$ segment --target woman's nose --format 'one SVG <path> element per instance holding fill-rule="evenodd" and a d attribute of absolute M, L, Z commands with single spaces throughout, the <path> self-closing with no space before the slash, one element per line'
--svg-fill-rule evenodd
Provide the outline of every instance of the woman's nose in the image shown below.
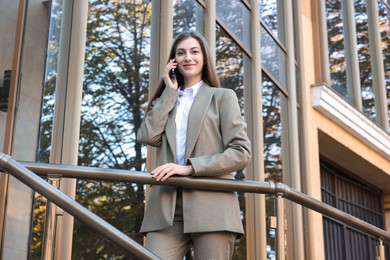
<path fill-rule="evenodd" d="M 192 59 L 192 58 L 190 53 L 187 53 L 184 58 L 186 62 L 187 61 Z"/>

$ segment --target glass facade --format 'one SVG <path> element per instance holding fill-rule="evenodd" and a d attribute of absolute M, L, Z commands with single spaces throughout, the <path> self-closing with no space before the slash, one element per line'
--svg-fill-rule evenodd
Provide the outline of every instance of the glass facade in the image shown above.
<path fill-rule="evenodd" d="M 136 142 L 136 132 L 141 124 L 147 99 L 150 59 L 151 15 L 151 1 L 104 1 L 90 0 L 89 5 L 86 50 L 84 72 L 83 92 L 78 164 L 99 167 L 143 171 L 145 167 L 146 156 L 141 145 Z M 145 194 L 144 185 L 140 184 L 79 180 L 77 187 L 77 201 L 117 227 L 141 245 L 144 237 L 138 232 L 143 217 L 144 201 Z M 102 240 L 99 234 L 94 233 L 82 223 L 76 221 L 75 225 L 72 256 L 79 259 L 86 258 L 101 259 L 106 257 L 117 258 L 129 257 L 124 250 Z"/>
<path fill-rule="evenodd" d="M 144 171 L 146 167 L 146 150 L 135 141 L 135 133 L 142 121 L 143 111 L 147 101 L 150 53 L 151 26 L 151 1 L 137 1 L 133 3 L 126 1 L 111 1 L 89 0 L 82 104 L 78 164 L 87 166 Z M 269 3 L 260 0 L 262 17 L 261 40 L 263 75 L 262 83 L 263 101 L 263 119 L 265 174 L 265 181 L 282 181 L 282 136 L 281 103 L 288 102 L 280 88 L 287 90 L 286 67 L 286 50 L 282 43 L 285 37 L 281 1 Z M 245 53 L 251 50 L 250 31 L 250 11 L 248 3 L 237 0 L 227 5 L 224 1 L 216 2 L 216 68 L 222 86 L 233 89 L 237 94 L 243 114 L 245 114 L 244 79 L 245 70 L 251 71 L 249 66 L 250 57 Z M 121 230 L 142 245 L 142 236 L 138 233 L 143 214 L 145 190 L 143 185 L 97 181 L 79 180 L 77 184 L 77 201 Z M 56 69 L 61 22 L 61 3 L 53 2 L 51 11 L 50 32 L 40 140 L 40 162 L 49 162 L 50 150 L 50 133 L 55 95 Z M 78 258 L 126 258 L 126 252 L 116 246 L 106 242 L 102 238 L 80 222 L 75 220 L 72 256 Z M 173 3 L 173 31 L 175 35 L 185 30 L 197 30 L 204 33 L 205 12 L 202 4 L 196 1 L 176 0 Z M 42 226 L 45 200 L 37 195 L 36 210 L 35 233 L 31 248 L 32 256 L 40 254 Z M 243 236 L 237 243 L 235 251 L 236 259 L 246 259 L 246 240 Z M 267 231 L 268 240 L 267 253 L 269 257 L 275 256 L 274 229 Z M 245 225 L 245 194 L 240 192 L 239 198 Z M 273 197 L 267 197 L 267 215 L 273 215 Z M 245 179 L 245 170 L 236 173 L 236 179 Z"/>
<path fill-rule="evenodd" d="M 38 161 L 48 163 L 50 162 L 51 140 L 51 136 L 53 124 L 55 97 L 55 88 L 57 80 L 58 70 L 58 62 L 62 16 L 63 8 L 63 0 L 51 1 L 48 42 L 46 53 L 47 53 L 44 81 L 42 107 L 40 127 L 39 145 L 38 152 Z"/>
<path fill-rule="evenodd" d="M 282 114 L 282 103 L 286 102 L 286 98 L 271 79 L 265 74 L 262 79 L 262 99 L 263 109 L 262 113 L 263 117 L 263 136 L 264 144 L 263 149 L 265 181 L 278 182 L 283 182 L 283 151 L 282 146 L 286 145 L 282 141 L 283 128 L 287 127 L 282 122 L 282 116 L 287 116 Z M 275 255 L 276 242 L 275 241 L 275 229 L 271 228 L 267 230 L 267 255 L 270 259 L 274 259 Z M 267 216 L 275 216 L 275 204 L 273 196 L 266 196 L 266 208 Z"/>
<path fill-rule="evenodd" d="M 282 86 L 287 89 L 286 74 L 286 55 L 284 51 L 281 46 L 277 43 L 271 34 L 262 26 L 261 33 L 261 41 L 262 53 L 261 58 L 264 71 L 265 69 L 279 84 L 278 85 Z"/>
<path fill-rule="evenodd" d="M 388 50 L 390 36 L 389 35 L 389 3 L 383 0 L 371 1 L 363 0 L 355 1 L 349 6 L 346 1 L 336 0 L 331 1 L 326 1 L 326 6 L 330 71 L 332 88 L 343 97 L 354 105 L 373 121 L 380 125 L 387 130 L 389 126 L 389 101 L 384 104 L 381 100 L 389 100 L 389 65 Z M 376 30 L 370 29 L 370 25 L 375 27 L 376 23 L 370 20 L 379 18 L 379 35 L 376 35 Z M 353 101 L 354 97 L 350 96 L 353 92 L 359 93 L 361 101 Z M 354 84 L 352 77 L 353 72 L 360 77 L 358 84 Z M 380 49 L 376 49 L 376 37 L 379 37 Z M 383 60 L 383 66 L 376 64 L 378 58 Z M 353 56 L 357 56 L 357 63 L 354 67 L 353 60 Z M 387 123 L 380 123 L 385 120 L 377 118 L 379 116 L 385 117 Z M 352 15 L 354 19 L 349 19 L 347 13 Z M 383 110 L 387 111 L 386 115 L 381 115 Z M 384 109 L 380 106 L 387 106 Z M 384 81 L 384 86 L 380 83 Z M 361 103 L 361 108 L 358 104 Z"/>
<path fill-rule="evenodd" d="M 370 47 L 369 38 L 369 33 L 367 11 L 367 4 L 365 0 L 361 0 L 359 1 L 355 1 L 355 10 L 356 32 L 358 52 L 359 68 L 360 73 L 361 77 L 361 88 L 363 108 L 363 112 L 370 117 L 375 121 L 376 117 L 375 108 L 374 92 L 373 87 L 373 79 L 371 61 Z"/>
<path fill-rule="evenodd" d="M 286 97 L 284 95 L 270 78 L 265 75 L 264 74 L 262 88 L 263 97 L 262 101 L 263 105 L 263 123 L 264 145 L 264 154 L 265 176 L 266 181 L 283 182 L 283 169 L 282 136 L 282 129 L 286 126 L 282 126 L 282 103 L 286 101 Z"/>
<path fill-rule="evenodd" d="M 343 97 L 346 99 L 348 99 L 346 63 L 345 46 L 343 31 L 343 18 L 341 6 L 341 0 L 336 0 L 332 1 L 326 1 L 327 22 L 328 32 L 329 59 L 330 61 L 330 75 L 332 87 L 334 89 Z"/>
<path fill-rule="evenodd" d="M 389 103 L 390 97 L 390 4 L 388 0 L 387 2 L 379 0 L 378 2 L 380 31 L 381 35 L 381 44 L 383 56 L 385 76 L 386 92 L 388 103 L 388 120 L 390 126 L 390 101 Z"/>
<path fill-rule="evenodd" d="M 195 30 L 204 33 L 204 10 L 202 6 L 196 1 L 190 0 L 174 0 L 173 21 L 173 27 L 174 37 L 178 34 L 183 31 L 190 30 Z"/>
<path fill-rule="evenodd" d="M 240 105 L 242 113 L 244 114 L 244 99 L 245 101 L 244 92 L 244 56 L 245 54 L 239 46 L 234 41 L 227 32 L 223 30 L 220 26 L 217 26 L 216 54 L 217 59 L 216 64 L 217 75 L 219 76 L 220 82 L 222 87 L 232 89 L 236 92 Z M 239 259 L 245 259 L 246 254 L 246 242 L 245 237 L 241 237 L 236 244 L 234 255 Z M 238 193 L 244 226 L 246 222 L 245 203 L 245 193 L 241 192 Z M 235 178 L 238 179 L 245 179 L 245 171 L 243 170 L 236 173 Z"/>
<path fill-rule="evenodd" d="M 283 4 L 283 0 L 260 0 L 260 14 L 261 20 L 265 23 L 267 27 L 278 40 L 283 44 L 285 43 L 284 26 Z"/>
<path fill-rule="evenodd" d="M 216 0 L 216 14 L 219 22 L 223 24 L 232 32 L 233 36 L 237 37 L 249 50 L 251 48 L 250 43 L 250 22 L 249 20 L 250 16 L 250 12 L 244 3 L 240 0 L 231 0 L 227 2 L 223 0 Z"/>

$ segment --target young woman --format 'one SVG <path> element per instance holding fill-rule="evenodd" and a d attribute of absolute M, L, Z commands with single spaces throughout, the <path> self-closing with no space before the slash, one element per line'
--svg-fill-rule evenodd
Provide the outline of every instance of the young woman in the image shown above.
<path fill-rule="evenodd" d="M 163 181 L 172 176 L 212 177 L 217 178 L 234 179 L 233 173 L 246 167 L 250 160 L 250 143 L 246 131 L 246 124 L 241 115 L 237 97 L 233 90 L 221 88 L 211 58 L 207 42 L 200 33 L 192 31 L 182 33 L 175 39 L 170 52 L 169 59 L 162 76 L 162 80 L 147 109 L 144 121 L 138 131 L 137 140 L 142 143 L 157 147 L 157 167 L 150 174 L 158 181 Z M 184 189 L 167 186 L 153 185 L 150 190 L 141 231 L 147 234 L 146 247 L 163 259 L 182 259 L 192 244 L 196 259 L 232 259 L 236 237 L 244 233 L 242 225 L 237 195 L 232 192 L 224 192 Z M 172 70 L 176 73 L 170 76 Z"/>

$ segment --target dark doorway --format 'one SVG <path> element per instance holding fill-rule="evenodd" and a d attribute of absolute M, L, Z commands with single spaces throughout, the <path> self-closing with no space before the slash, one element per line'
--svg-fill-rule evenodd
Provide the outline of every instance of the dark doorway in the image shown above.
<path fill-rule="evenodd" d="M 321 172 L 321 179 L 322 201 L 345 212 L 365 221 L 380 228 L 384 228 L 384 214 L 382 192 L 378 189 L 363 181 L 353 174 L 322 158 L 320 162 Z M 354 228 L 330 218 L 324 217 L 323 222 L 324 230 L 325 256 L 327 260 L 376 260 L 376 240 L 371 236 L 355 229 Z"/>

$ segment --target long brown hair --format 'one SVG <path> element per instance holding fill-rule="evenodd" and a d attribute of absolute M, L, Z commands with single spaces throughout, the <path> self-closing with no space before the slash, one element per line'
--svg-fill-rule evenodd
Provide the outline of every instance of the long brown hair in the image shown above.
<path fill-rule="evenodd" d="M 189 38 L 193 38 L 197 40 L 200 44 L 204 59 L 204 63 L 202 71 L 202 79 L 205 83 L 211 87 L 215 87 L 216 88 L 220 87 L 220 83 L 218 78 L 212 61 L 210 52 L 209 47 L 206 40 L 202 34 L 196 31 L 186 31 L 179 34 L 175 39 L 170 50 L 167 64 L 170 60 L 175 58 L 176 51 L 178 44 L 184 40 Z M 151 108 L 153 101 L 160 97 L 166 87 L 165 83 L 162 79 L 159 84 L 155 93 L 150 101 L 146 110 L 147 113 Z M 184 84 L 184 80 L 182 74 L 176 69 L 176 79 L 178 82 L 179 87 Z"/>

